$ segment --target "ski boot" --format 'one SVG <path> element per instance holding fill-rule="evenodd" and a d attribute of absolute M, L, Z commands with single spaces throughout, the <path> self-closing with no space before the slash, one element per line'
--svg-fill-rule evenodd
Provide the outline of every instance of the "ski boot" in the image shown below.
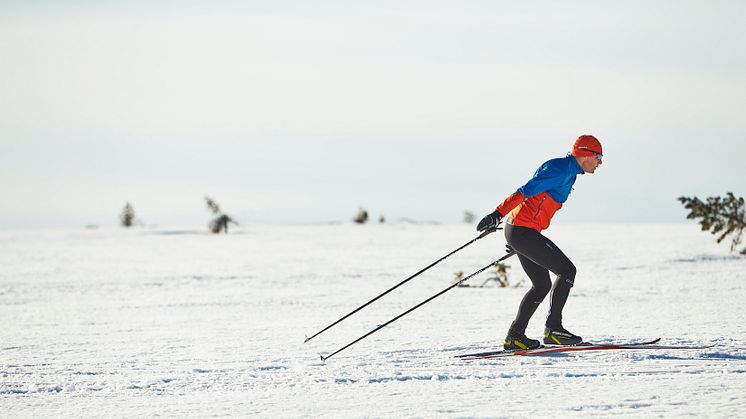
<path fill-rule="evenodd" d="M 504 350 L 509 351 L 514 351 L 531 349 L 535 349 L 541 347 L 541 343 L 537 340 L 531 339 L 525 336 L 525 334 L 514 334 L 512 333 L 505 337 Z"/>
<path fill-rule="evenodd" d="M 550 345 L 569 345 L 567 346 L 576 345 L 582 343 L 583 341 L 582 337 L 573 334 L 565 329 L 561 326 L 551 328 L 546 326 L 544 333 L 544 343 Z"/>

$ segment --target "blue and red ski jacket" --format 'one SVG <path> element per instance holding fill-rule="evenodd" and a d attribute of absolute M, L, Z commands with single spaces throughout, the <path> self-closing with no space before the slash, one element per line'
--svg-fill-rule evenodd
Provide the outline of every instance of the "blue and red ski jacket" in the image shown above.
<path fill-rule="evenodd" d="M 533 228 L 540 232 L 549 227 L 551 219 L 567 199 L 578 174 L 585 173 L 573 155 L 569 155 L 563 158 L 558 158 L 550 160 L 541 165 L 530 180 L 507 198 L 496 208 L 501 215 L 508 216 L 508 222 L 514 225 Z"/>

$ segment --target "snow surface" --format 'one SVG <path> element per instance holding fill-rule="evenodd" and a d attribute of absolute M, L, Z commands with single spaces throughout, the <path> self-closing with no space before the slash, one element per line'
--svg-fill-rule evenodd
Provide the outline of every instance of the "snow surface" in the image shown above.
<path fill-rule="evenodd" d="M 746 258 L 735 256 L 695 225 L 558 225 L 546 232 L 576 264 L 579 272 L 564 314 L 566 327 L 594 342 L 636 341 L 662 336 L 661 344 L 717 344 L 712 349 L 684 351 L 608 351 L 474 361 L 457 360 L 453 355 L 498 348 L 526 288 L 457 288 L 323 363 L 320 358 L 452 283 L 455 271 L 473 272 L 504 253 L 502 232 L 484 238 L 305 345 L 304 339 L 374 296 L 477 235 L 471 226 L 395 225 L 251 226 L 222 237 L 197 231 L 0 231 L 0 417 L 85 416 L 111 417 L 154 416 L 212 416 L 309 417 L 332 416 L 505 417 L 696 416 L 725 417 L 746 413 Z M 539 338 L 548 304 L 545 300 L 529 326 L 528 334 Z M 512 284 L 525 278 L 516 258 L 508 259 Z M 468 281 L 480 285 L 489 272 Z"/>

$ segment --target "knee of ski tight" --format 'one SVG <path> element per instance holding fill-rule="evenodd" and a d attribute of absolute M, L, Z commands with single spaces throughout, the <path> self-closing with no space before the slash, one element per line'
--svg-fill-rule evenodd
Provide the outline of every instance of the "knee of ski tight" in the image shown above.
<path fill-rule="evenodd" d="M 561 273 L 563 280 L 567 282 L 571 287 L 574 285 L 574 281 L 577 271 L 575 265 L 570 262 L 568 267 Z"/>
<path fill-rule="evenodd" d="M 549 293 L 552 287 L 551 281 L 548 281 L 545 283 L 538 284 L 534 283 L 532 289 L 535 295 L 539 301 L 543 300 Z"/>

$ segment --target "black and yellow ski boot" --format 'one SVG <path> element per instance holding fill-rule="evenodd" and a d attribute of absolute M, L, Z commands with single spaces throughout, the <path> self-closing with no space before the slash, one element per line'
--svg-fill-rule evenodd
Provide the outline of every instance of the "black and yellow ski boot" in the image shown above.
<path fill-rule="evenodd" d="M 544 336 L 543 340 L 545 344 L 550 345 L 565 345 L 569 346 L 573 345 L 577 345 L 583 342 L 582 337 L 573 334 L 560 326 L 555 328 L 546 327 L 544 332 Z"/>
<path fill-rule="evenodd" d="M 509 351 L 514 351 L 531 349 L 535 349 L 541 347 L 540 341 L 528 338 L 523 334 L 509 334 L 505 339 L 504 346 L 504 350 Z"/>

